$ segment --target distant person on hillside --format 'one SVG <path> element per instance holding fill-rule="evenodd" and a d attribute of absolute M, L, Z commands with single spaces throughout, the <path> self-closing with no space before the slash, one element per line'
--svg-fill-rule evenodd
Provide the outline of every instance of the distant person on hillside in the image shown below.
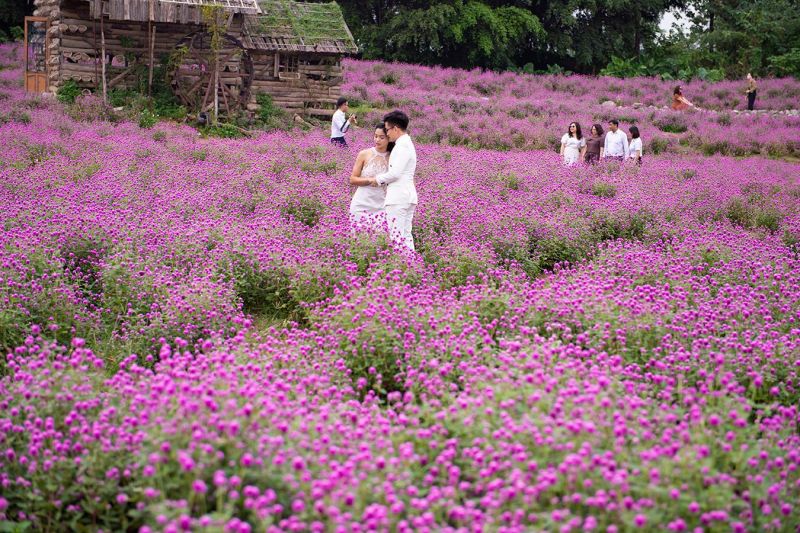
<path fill-rule="evenodd" d="M 336 145 L 343 147 L 347 147 L 347 143 L 345 138 L 345 134 L 348 130 L 352 123 L 357 125 L 357 117 L 354 115 L 347 117 L 346 113 L 349 109 L 348 100 L 344 97 L 340 97 L 337 101 L 337 109 L 333 115 L 331 125 L 331 142 Z"/>
<path fill-rule="evenodd" d="M 413 218 L 418 201 L 418 197 L 415 185 L 415 175 L 417 160 L 415 147 L 407 131 L 409 119 L 405 113 L 396 110 L 384 115 L 384 126 L 390 141 L 395 143 L 389 163 L 388 171 L 377 175 L 373 182 L 379 185 L 387 185 L 385 205 L 385 211 L 391 238 L 405 246 L 413 252 L 415 248 L 412 232 Z"/>
<path fill-rule="evenodd" d="M 568 132 L 562 136 L 560 153 L 562 156 L 566 165 L 571 165 L 583 160 L 583 156 L 586 149 L 586 141 L 582 135 L 580 124 L 576 122 L 572 122 L 568 127 Z"/>
<path fill-rule="evenodd" d="M 757 91 L 757 85 L 755 80 L 749 72 L 746 77 L 747 85 L 745 93 L 747 96 L 747 107 L 749 111 L 753 111 L 755 103 Z"/>
<path fill-rule="evenodd" d="M 635 162 L 640 166 L 642 161 L 643 145 L 642 140 L 637 126 L 631 126 L 629 129 L 632 139 L 629 146 L 629 160 Z"/>
<path fill-rule="evenodd" d="M 673 93 L 673 100 L 671 106 L 673 110 L 683 110 L 696 107 L 686 98 L 683 95 L 681 86 L 675 86 Z"/>
<path fill-rule="evenodd" d="M 604 147 L 604 132 L 602 126 L 599 124 L 595 124 L 591 126 L 590 136 L 586 141 L 586 146 L 584 159 L 587 164 L 594 165 L 603 157 Z"/>
<path fill-rule="evenodd" d="M 350 209 L 351 218 L 355 224 L 367 224 L 372 227 L 378 228 L 382 225 L 384 218 L 384 206 L 386 199 L 386 188 L 377 185 L 375 181 L 376 176 L 387 172 L 389 165 L 389 158 L 395 143 L 390 142 L 384 124 L 378 124 L 374 132 L 374 146 L 363 150 L 358 154 L 349 180 L 350 184 L 356 186 L 351 200 Z"/>
<path fill-rule="evenodd" d="M 620 121 L 613 119 L 609 121 L 609 132 L 606 133 L 604 141 L 603 158 L 609 160 L 623 161 L 629 156 L 629 148 L 627 135 L 617 127 Z"/>

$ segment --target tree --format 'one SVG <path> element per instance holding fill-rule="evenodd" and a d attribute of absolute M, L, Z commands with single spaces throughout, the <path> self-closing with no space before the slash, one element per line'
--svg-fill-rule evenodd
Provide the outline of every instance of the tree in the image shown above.
<path fill-rule="evenodd" d="M 468 68 L 479 67 L 497 69 L 505 69 L 513 66 L 521 48 L 528 48 L 544 36 L 544 31 L 536 16 L 524 7 L 476 0 L 463 0 L 432 2 L 402 2 L 357 0 L 341 2 L 345 17 L 366 58 L 371 58 Z"/>
<path fill-rule="evenodd" d="M 33 0 L 0 0 L 0 34 L 4 34 L 8 36 L 12 35 L 11 28 L 17 26 L 23 26 L 24 22 L 24 17 L 33 13 L 34 7 Z"/>

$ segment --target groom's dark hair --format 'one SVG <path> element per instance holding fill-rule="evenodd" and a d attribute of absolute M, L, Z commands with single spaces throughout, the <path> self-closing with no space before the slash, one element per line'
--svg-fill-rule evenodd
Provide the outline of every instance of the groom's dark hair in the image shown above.
<path fill-rule="evenodd" d="M 348 103 L 348 99 L 346 97 L 342 96 L 338 98 L 336 104 L 337 109 L 341 107 L 343 104 Z"/>
<path fill-rule="evenodd" d="M 404 131 L 408 128 L 409 120 L 408 116 L 400 110 L 396 110 L 386 114 L 383 118 L 384 122 L 397 127 Z"/>

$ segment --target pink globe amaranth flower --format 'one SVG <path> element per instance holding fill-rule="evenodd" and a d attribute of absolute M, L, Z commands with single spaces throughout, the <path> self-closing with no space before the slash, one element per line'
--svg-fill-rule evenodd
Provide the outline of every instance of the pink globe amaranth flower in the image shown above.
<path fill-rule="evenodd" d="M 119 493 L 116 497 L 116 502 L 121 505 L 127 503 L 128 499 L 128 498 L 127 494 L 123 493 Z"/>
<path fill-rule="evenodd" d="M 207 492 L 208 488 L 206 484 L 203 480 L 198 479 L 193 481 L 192 486 L 193 492 L 200 494 L 204 494 Z"/>
<path fill-rule="evenodd" d="M 4 497 L 0 496 L 0 512 L 5 511 L 8 507 L 8 499 L 7 501 Z"/>
<path fill-rule="evenodd" d="M 634 524 L 638 527 L 643 527 L 645 526 L 647 522 L 647 518 L 645 515 L 641 514 L 637 514 L 634 518 Z"/>

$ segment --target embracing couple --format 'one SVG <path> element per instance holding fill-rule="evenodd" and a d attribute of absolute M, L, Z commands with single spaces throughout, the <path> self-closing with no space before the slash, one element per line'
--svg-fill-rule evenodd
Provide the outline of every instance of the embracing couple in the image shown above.
<path fill-rule="evenodd" d="M 407 132 L 409 117 L 401 111 L 392 111 L 384 116 L 383 123 L 376 126 L 374 133 L 374 147 L 363 150 L 358 154 L 349 182 L 357 187 L 350 204 L 350 214 L 356 224 L 381 228 L 384 215 L 392 239 L 413 251 L 412 222 L 418 199 L 414 178 L 417 159 L 415 147 Z"/>

